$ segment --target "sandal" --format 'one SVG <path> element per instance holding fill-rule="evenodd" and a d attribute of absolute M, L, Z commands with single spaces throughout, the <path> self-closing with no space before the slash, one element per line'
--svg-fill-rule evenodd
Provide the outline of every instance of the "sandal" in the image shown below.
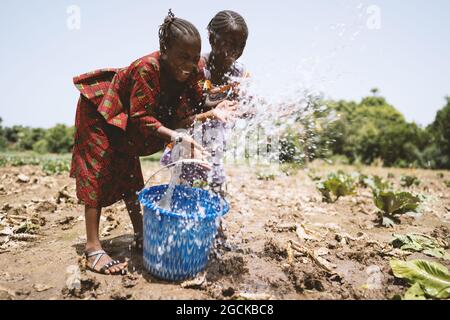
<path fill-rule="evenodd" d="M 113 272 L 108 273 L 105 271 L 107 271 L 112 267 L 121 264 L 121 262 L 117 260 L 112 260 L 108 263 L 102 266 L 103 267 L 99 270 L 95 269 L 95 267 L 103 255 L 106 255 L 106 251 L 102 250 L 92 252 L 88 253 L 86 251 L 85 255 L 87 260 L 92 257 L 96 256 L 96 257 L 92 266 L 86 265 L 88 269 L 94 272 L 107 275 L 117 274 L 120 273 L 121 275 L 125 275 L 127 273 L 126 269 L 123 269 L 118 272 L 112 273 Z"/>

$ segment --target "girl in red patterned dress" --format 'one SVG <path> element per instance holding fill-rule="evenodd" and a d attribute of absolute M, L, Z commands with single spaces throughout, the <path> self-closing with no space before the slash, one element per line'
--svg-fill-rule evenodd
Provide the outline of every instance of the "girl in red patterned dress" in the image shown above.
<path fill-rule="evenodd" d="M 236 104 L 225 100 L 212 110 L 213 104 L 205 104 L 201 84 L 204 79 L 203 71 L 198 69 L 198 62 L 200 57 L 201 41 L 198 31 L 190 22 L 176 17 L 170 11 L 159 31 L 160 51 L 139 59 L 126 68 L 118 69 L 103 69 L 76 77 L 74 83 L 81 93 L 76 114 L 76 129 L 71 171 L 71 177 L 76 178 L 77 197 L 85 204 L 85 212 L 87 237 L 85 249 L 88 269 L 105 274 L 123 273 L 128 265 L 112 259 L 102 249 L 99 237 L 99 225 L 101 209 L 123 199 L 125 203 L 132 222 L 138 247 L 142 249 L 143 224 L 141 210 L 135 193 L 144 187 L 139 157 L 153 154 L 161 150 L 168 141 L 179 141 L 185 146 L 194 149 L 196 157 L 201 157 L 205 150 L 189 136 L 178 134 L 175 129 L 188 127 L 195 121 L 203 121 L 227 113 L 235 113 Z"/>

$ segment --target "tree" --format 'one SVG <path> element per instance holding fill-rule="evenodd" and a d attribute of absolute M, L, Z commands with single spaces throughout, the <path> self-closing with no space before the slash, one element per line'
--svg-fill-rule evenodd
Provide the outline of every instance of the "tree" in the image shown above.
<path fill-rule="evenodd" d="M 421 152 L 424 147 L 424 142 L 426 139 L 424 131 L 414 123 L 408 123 L 404 122 L 396 125 L 386 127 L 380 137 L 379 143 L 380 147 L 380 156 L 383 160 L 385 165 L 388 166 L 411 167 L 411 166 L 418 167 L 423 164 Z"/>
<path fill-rule="evenodd" d="M 377 96 L 379 92 L 379 89 L 377 88 L 373 88 L 370 90 L 373 95 L 373 96 Z"/>
<path fill-rule="evenodd" d="M 19 138 L 19 133 L 24 129 L 22 128 L 24 127 L 15 125 L 16 126 L 10 127 L 6 127 L 4 130 L 4 136 L 7 141 L 8 144 L 13 144 L 18 142 Z"/>
<path fill-rule="evenodd" d="M 4 150 L 6 148 L 7 144 L 6 138 L 5 138 L 4 134 L 5 134 L 4 130 L 2 126 L 3 119 L 0 116 L 0 151 Z"/>
<path fill-rule="evenodd" d="M 19 131 L 18 136 L 18 146 L 20 150 L 31 150 L 33 149 L 33 145 L 38 141 L 44 138 L 45 134 L 45 130 L 41 128 L 34 128 L 24 127 Z"/>
<path fill-rule="evenodd" d="M 73 145 L 74 131 L 74 127 L 68 127 L 63 124 L 59 124 L 54 127 L 49 129 L 48 129 L 45 135 L 45 139 L 47 142 L 48 151 L 54 153 L 66 153 L 71 151 Z"/>
<path fill-rule="evenodd" d="M 340 117 L 332 127 L 333 131 L 328 135 L 337 137 L 332 145 L 333 154 L 345 155 L 351 162 L 360 161 L 366 164 L 371 164 L 376 158 L 381 158 L 386 166 L 400 165 L 405 166 L 417 166 L 422 164 L 421 152 L 427 145 L 427 135 L 424 130 L 413 123 L 407 123 L 402 114 L 387 102 L 385 98 L 377 95 L 379 89 L 372 89 L 373 95 L 363 98 L 360 103 L 341 101 L 328 103 L 330 107 L 337 111 Z M 336 131 L 340 131 L 340 135 Z"/>
<path fill-rule="evenodd" d="M 425 157 L 428 162 L 432 165 L 437 168 L 441 168 L 450 169 L 450 97 L 448 96 L 444 99 L 446 99 L 446 105 L 442 109 L 438 111 L 436 117 L 434 121 L 427 129 L 432 138 L 432 142 L 429 147 L 425 151 Z"/>

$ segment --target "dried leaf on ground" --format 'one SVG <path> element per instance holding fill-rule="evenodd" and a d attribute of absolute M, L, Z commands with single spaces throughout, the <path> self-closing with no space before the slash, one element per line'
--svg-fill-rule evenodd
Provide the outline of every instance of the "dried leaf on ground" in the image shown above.
<path fill-rule="evenodd" d="M 421 234 L 412 233 L 404 235 L 394 234 L 394 238 L 391 243 L 396 248 L 403 250 L 415 252 L 421 252 L 427 255 L 448 260 L 450 260 L 450 255 L 442 246 L 443 244 L 438 242 L 437 240 L 429 236 Z"/>

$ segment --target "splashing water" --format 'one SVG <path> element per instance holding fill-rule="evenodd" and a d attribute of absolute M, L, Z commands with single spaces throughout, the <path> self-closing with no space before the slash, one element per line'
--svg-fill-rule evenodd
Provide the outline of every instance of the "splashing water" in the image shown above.
<path fill-rule="evenodd" d="M 165 210 L 171 211 L 171 204 L 175 187 L 180 184 L 181 166 L 183 164 L 178 164 L 171 168 L 171 178 L 169 184 L 169 186 L 166 192 L 161 199 L 158 205 L 161 208 Z"/>
<path fill-rule="evenodd" d="M 253 72 L 258 76 L 247 79 L 233 79 L 240 84 L 240 110 L 253 115 L 248 118 L 238 120 L 231 130 L 226 131 L 226 140 L 231 148 L 227 148 L 226 161 L 239 159 L 252 160 L 259 164 L 262 160 L 273 163 L 288 161 L 304 164 L 309 160 L 326 155 L 330 144 L 333 143 L 333 137 L 327 136 L 327 131 L 339 117 L 334 110 L 328 108 L 325 93 L 330 91 L 330 86 L 334 86 L 346 71 L 338 70 L 341 61 L 349 52 L 353 52 L 358 44 L 356 40 L 362 36 L 364 32 L 369 32 L 366 27 L 366 4 L 359 2 L 343 2 L 344 18 L 328 26 L 331 42 L 320 43 L 320 33 L 313 37 L 309 55 L 302 56 L 301 53 L 277 53 L 268 56 L 265 64 Z M 323 47 L 325 54 L 316 51 L 318 47 Z M 317 25 L 314 32 L 318 32 L 321 27 Z M 305 44 L 305 52 L 309 51 Z"/>
<path fill-rule="evenodd" d="M 278 164 L 286 161 L 303 164 L 325 153 L 329 144 L 334 141 L 330 138 L 322 139 L 328 127 L 338 119 L 338 115 L 327 107 L 325 94 L 327 85 L 332 84 L 338 80 L 341 75 L 335 73 L 339 52 L 349 48 L 350 43 L 354 44 L 357 37 L 363 33 L 363 16 L 364 6 L 360 3 L 356 8 L 359 14 L 356 21 L 339 22 L 329 27 L 336 35 L 337 45 L 324 56 L 312 56 L 297 60 L 283 71 L 276 60 L 272 66 L 269 62 L 257 77 L 233 80 L 240 83 L 240 94 L 239 111 L 246 115 L 232 124 L 212 124 L 206 131 L 201 128 L 194 128 L 194 140 L 203 142 L 210 156 L 207 160 L 213 166 L 208 176 L 208 183 L 217 172 L 213 171 L 224 163 L 243 163 Z M 185 159 L 178 159 L 171 169 L 171 177 L 168 189 L 159 202 L 157 207 L 182 215 L 186 213 L 172 205 L 172 199 L 176 186 L 180 184 L 183 163 L 194 163 L 199 160 Z M 196 222 L 201 221 L 205 214 L 205 209 L 200 206 L 194 221 L 187 222 L 179 232 L 190 232 Z M 172 235 L 158 254 L 168 251 L 174 243 Z M 201 239 L 194 239 L 196 245 L 201 245 Z M 311 47 L 318 46 L 316 40 Z M 220 223 L 218 218 L 216 222 L 218 228 Z"/>
<path fill-rule="evenodd" d="M 241 97 L 240 108 L 247 117 L 237 120 L 232 130 L 225 130 L 226 139 L 232 148 L 227 148 L 226 160 L 235 160 L 239 159 L 261 164 L 277 164 L 284 161 L 290 161 L 300 163 L 313 158 L 323 150 L 318 150 L 318 145 L 321 141 L 320 133 L 325 130 L 330 123 L 337 119 L 335 114 L 329 110 L 325 104 L 323 95 L 320 91 L 301 86 L 301 82 L 287 83 L 282 91 L 266 90 L 262 84 L 252 80 L 246 80 L 241 83 Z"/>
<path fill-rule="evenodd" d="M 158 203 L 158 207 L 165 210 L 172 211 L 177 208 L 172 208 L 172 204 L 171 206 L 174 191 L 176 186 L 180 184 L 181 179 L 182 167 L 183 164 L 196 164 L 209 165 L 208 162 L 196 159 L 179 159 L 175 161 L 155 172 L 148 180 L 148 182 L 152 178 L 162 170 L 168 168 L 171 170 L 171 177 L 168 188 L 167 190 Z"/>

